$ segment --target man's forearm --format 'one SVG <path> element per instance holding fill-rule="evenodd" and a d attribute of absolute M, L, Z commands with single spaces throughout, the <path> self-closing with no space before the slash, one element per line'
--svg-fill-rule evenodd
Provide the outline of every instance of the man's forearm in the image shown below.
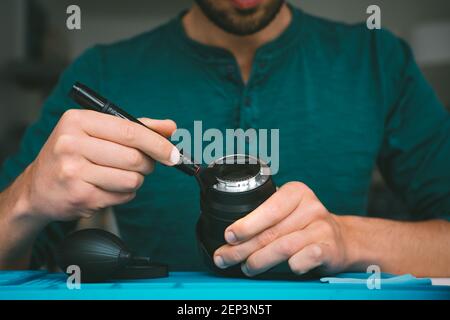
<path fill-rule="evenodd" d="M 41 219 L 35 218 L 27 212 L 29 210 L 24 195 L 26 191 L 26 180 L 23 175 L 18 177 L 14 183 L 0 194 L 0 269 L 25 269 L 29 267 L 31 252 L 34 240 L 38 234 L 47 223 Z M 28 174 L 25 171 L 24 175 Z"/>
<path fill-rule="evenodd" d="M 450 222 L 439 220 L 434 220 L 419 222 L 401 222 L 382 219 L 352 216 L 339 216 L 338 220 L 344 229 L 350 269 L 361 271 L 371 264 L 379 265 L 382 272 L 398 274 L 410 273 L 419 277 L 450 277 Z"/>

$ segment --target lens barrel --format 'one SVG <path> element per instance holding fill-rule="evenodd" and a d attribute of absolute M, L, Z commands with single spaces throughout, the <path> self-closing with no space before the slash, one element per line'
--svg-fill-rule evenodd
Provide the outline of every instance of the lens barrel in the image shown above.
<path fill-rule="evenodd" d="M 214 251 L 227 242 L 224 239 L 224 231 L 229 225 L 243 217 L 255 209 L 274 193 L 276 189 L 267 166 L 259 160 L 256 160 L 262 170 L 257 171 L 257 175 L 264 174 L 264 177 L 248 176 L 248 173 L 254 171 L 254 168 L 237 168 L 236 164 L 224 162 L 220 164 L 215 164 L 208 168 L 217 172 L 229 171 L 229 168 L 243 172 L 242 180 L 238 175 L 233 175 L 233 179 L 230 183 L 248 186 L 244 191 L 236 191 L 236 188 L 228 190 L 224 184 L 223 177 L 217 177 L 221 181 L 217 184 L 208 186 L 201 194 L 200 201 L 201 214 L 197 224 L 197 239 L 203 259 L 209 269 L 215 273 L 227 276 L 244 276 L 240 269 L 239 265 L 225 269 L 221 269 L 215 266 L 213 259 Z M 252 179 L 256 179 L 262 183 L 250 183 Z M 242 166 L 246 166 L 245 162 Z"/>

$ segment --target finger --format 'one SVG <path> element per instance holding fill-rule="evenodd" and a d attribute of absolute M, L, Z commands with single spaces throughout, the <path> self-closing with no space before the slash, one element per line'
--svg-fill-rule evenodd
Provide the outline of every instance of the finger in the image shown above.
<path fill-rule="evenodd" d="M 124 193 L 110 192 L 98 189 L 97 193 L 93 196 L 92 205 L 97 207 L 96 210 L 100 210 L 106 208 L 126 203 L 134 199 L 137 193 L 132 192 L 128 193 Z"/>
<path fill-rule="evenodd" d="M 274 226 L 267 229 L 250 239 L 241 243 L 234 245 L 225 244 L 214 252 L 214 260 L 219 268 L 225 268 L 244 261 L 253 253 L 274 241 L 278 238 L 285 235 L 300 229 L 298 221 L 300 215 L 295 213 L 295 212 Z"/>
<path fill-rule="evenodd" d="M 298 230 L 302 230 L 319 219 L 324 215 L 328 213 L 326 209 L 321 203 L 320 201 L 307 199 L 303 201 L 291 214 L 274 226 L 267 229 L 248 240 L 235 245 L 231 245 L 227 244 L 219 248 L 214 254 L 214 260 L 219 268 L 226 268 L 246 260 L 252 253 L 266 246 L 280 237 Z"/>
<path fill-rule="evenodd" d="M 139 172 L 143 175 L 151 173 L 154 168 L 154 160 L 149 157 L 141 151 L 109 141 L 100 139 L 93 137 L 86 139 L 81 139 L 79 147 L 83 156 L 89 161 L 98 165 L 131 171 Z"/>
<path fill-rule="evenodd" d="M 72 205 L 79 210 L 83 217 L 88 217 L 99 210 L 109 207 L 122 204 L 130 201 L 137 195 L 133 192 L 127 193 L 122 193 L 106 191 L 99 188 L 87 182 L 83 182 L 72 192 L 70 196 Z"/>
<path fill-rule="evenodd" d="M 317 208 L 313 203 L 312 205 L 300 206 L 298 207 L 287 217 L 274 226 L 267 229 L 248 240 L 235 245 L 225 244 L 214 252 L 214 261 L 217 261 L 216 265 L 221 268 L 225 268 L 244 261 L 254 252 L 266 246 L 280 237 L 293 232 L 297 230 L 301 230 L 312 222 Z"/>
<path fill-rule="evenodd" d="M 244 274 L 248 276 L 253 276 L 268 270 L 282 262 L 287 260 L 297 252 L 301 250 L 306 246 L 314 242 L 319 238 L 312 228 L 307 228 L 300 231 L 296 231 L 280 238 L 249 256 L 247 260 L 242 264 L 241 268 Z"/>
<path fill-rule="evenodd" d="M 300 275 L 304 274 L 322 265 L 324 262 L 323 258 L 324 256 L 325 247 L 319 244 L 315 243 L 307 246 L 295 254 L 288 260 L 289 266 L 293 273 Z"/>
<path fill-rule="evenodd" d="M 138 120 L 145 124 L 148 128 L 157 132 L 167 138 L 170 138 L 171 136 L 177 128 L 177 127 L 176 123 L 172 120 L 168 119 L 163 120 L 146 118 L 139 118 Z"/>
<path fill-rule="evenodd" d="M 64 115 L 69 114 L 66 118 L 69 118 L 71 122 L 81 127 L 88 135 L 120 144 L 140 150 L 152 158 L 167 165 L 173 165 L 178 163 L 180 159 L 180 155 L 178 150 L 169 140 L 157 133 L 137 123 L 117 117 L 89 110 L 72 110 Z"/>
<path fill-rule="evenodd" d="M 111 192 L 129 193 L 138 191 L 144 180 L 144 176 L 137 172 L 128 171 L 120 169 L 105 167 L 89 163 L 82 168 L 82 179 L 86 182 L 91 184 L 103 190 Z"/>
<path fill-rule="evenodd" d="M 300 187 L 301 183 L 288 183 L 284 185 L 268 199 L 256 209 L 243 218 L 237 221 L 227 228 L 224 236 L 226 241 L 231 244 L 236 244 L 249 239 L 268 228 L 276 224 L 293 212 L 302 200 L 304 193 L 304 188 Z"/>

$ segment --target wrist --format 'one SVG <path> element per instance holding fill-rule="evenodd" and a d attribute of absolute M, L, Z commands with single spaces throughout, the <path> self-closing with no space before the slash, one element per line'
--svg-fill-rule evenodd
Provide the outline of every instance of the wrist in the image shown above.
<path fill-rule="evenodd" d="M 30 180 L 32 173 L 32 166 L 30 165 L 2 194 L 1 205 L 1 209 L 3 218 L 10 221 L 11 223 L 20 222 L 21 224 L 24 222 L 30 222 L 36 229 L 40 229 L 50 222 L 45 217 L 41 216 L 33 210 L 33 208 L 30 196 Z"/>
<path fill-rule="evenodd" d="M 368 218 L 356 216 L 340 216 L 336 215 L 335 217 L 340 227 L 342 237 L 344 245 L 345 257 L 345 269 L 351 271 L 365 271 L 369 265 L 373 264 L 377 260 L 372 249 L 370 247 L 370 223 L 367 222 Z"/>
<path fill-rule="evenodd" d="M 29 168 L 24 173 L 17 178 L 7 189 L 0 193 L 0 242 L 1 246 L 0 259 L 0 269 L 21 269 L 28 268 L 34 241 L 41 230 L 45 227 L 48 222 L 44 218 L 39 215 L 34 213 L 31 207 L 28 194 L 29 190 L 29 181 L 26 176 L 28 175 Z"/>

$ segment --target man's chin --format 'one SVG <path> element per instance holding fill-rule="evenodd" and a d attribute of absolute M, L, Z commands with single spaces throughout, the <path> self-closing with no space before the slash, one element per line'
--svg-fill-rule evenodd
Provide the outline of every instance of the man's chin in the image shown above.
<path fill-rule="evenodd" d="M 208 19 L 225 32 L 238 36 L 248 36 L 256 33 L 262 30 L 270 24 L 280 11 L 284 2 L 283 0 L 276 0 L 264 6 L 262 0 L 250 2 L 256 5 L 246 7 L 233 5 L 231 8 L 223 9 L 218 6 L 211 0 L 196 0 L 196 2 L 202 11 Z M 233 3 L 238 0 L 231 0 Z M 240 1 L 244 2 L 244 0 L 239 0 Z"/>
<path fill-rule="evenodd" d="M 258 13 L 260 9 L 261 8 L 255 7 L 257 8 L 245 9 L 237 9 L 236 7 L 235 11 L 237 16 L 248 17 L 252 16 L 256 16 Z"/>

